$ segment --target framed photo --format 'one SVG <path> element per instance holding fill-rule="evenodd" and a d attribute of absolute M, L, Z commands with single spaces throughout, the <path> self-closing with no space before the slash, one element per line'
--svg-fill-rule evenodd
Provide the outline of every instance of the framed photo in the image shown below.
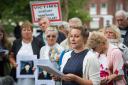
<path fill-rule="evenodd" d="M 35 59 L 36 61 L 37 57 L 36 55 L 27 56 L 23 56 L 19 55 L 21 56 L 17 56 L 17 66 L 18 64 L 17 68 L 16 72 L 17 70 L 17 78 L 34 78 L 35 77 L 35 73 L 33 69 L 34 69 L 35 66 L 34 61 Z"/>
<path fill-rule="evenodd" d="M 50 75 L 50 73 L 49 75 L 46 71 L 45 72 L 41 66 L 41 65 L 45 63 L 46 65 L 46 63 L 49 64 L 46 62 L 50 62 L 50 61 L 46 59 L 46 60 L 39 59 L 35 61 L 35 69 L 36 67 L 35 76 L 35 85 L 55 85 L 55 81 L 53 80 L 52 79 Z"/>

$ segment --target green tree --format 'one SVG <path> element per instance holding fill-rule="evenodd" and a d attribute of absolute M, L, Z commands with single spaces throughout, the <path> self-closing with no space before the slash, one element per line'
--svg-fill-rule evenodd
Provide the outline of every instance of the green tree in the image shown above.
<path fill-rule="evenodd" d="M 88 12 L 84 10 L 84 6 L 88 3 L 88 0 L 74 0 L 76 1 L 70 0 L 61 0 L 62 13 L 63 15 L 63 20 L 67 20 L 66 21 L 70 18 L 75 17 L 79 17 L 83 22 L 88 21 L 92 20 L 91 19 L 91 18 Z"/>
<path fill-rule="evenodd" d="M 1 23 L 6 26 L 4 27 L 7 29 L 4 29 L 8 32 L 6 33 L 11 32 L 12 32 L 13 28 L 14 28 L 12 24 L 13 24 L 20 21 L 27 20 L 31 20 L 31 12 L 29 2 L 31 0 L 0 0 L 0 4 L 1 8 L 0 6 L 1 13 L 0 11 L 0 23 Z"/>
<path fill-rule="evenodd" d="M 1 5 L 0 9 L 1 13 L 0 11 L 0 23 L 4 24 L 6 27 L 7 32 L 8 32 L 12 31 L 14 27 L 12 26 L 13 22 L 15 23 L 20 21 L 29 20 L 31 21 L 31 14 L 30 3 L 29 5 L 30 1 L 39 1 L 37 0 L 0 0 L 0 7 Z M 63 17 L 63 20 L 68 20 L 70 18 L 75 17 L 79 17 L 79 18 L 83 20 L 81 21 L 86 21 L 90 20 L 90 16 L 89 16 L 88 12 L 85 12 L 84 7 L 84 5 L 89 1 L 87 0 L 74 0 L 76 1 L 72 0 L 60 0 L 61 4 L 62 13 Z M 49 1 L 47 0 L 41 0 L 44 1 Z M 48 0 L 50 1 L 52 0 Z"/>

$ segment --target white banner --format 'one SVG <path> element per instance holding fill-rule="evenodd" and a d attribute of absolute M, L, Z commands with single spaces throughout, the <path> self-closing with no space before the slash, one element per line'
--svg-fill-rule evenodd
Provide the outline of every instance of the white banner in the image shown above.
<path fill-rule="evenodd" d="M 35 2 L 30 2 L 31 6 L 32 18 L 33 23 L 37 23 L 39 18 L 42 16 L 47 16 L 49 19 L 51 23 L 56 22 L 60 22 L 62 18 L 61 13 L 60 2 L 57 0 L 58 1 L 53 1 L 45 2 L 41 1 L 43 2 L 39 1 L 41 2 L 37 1 Z"/>

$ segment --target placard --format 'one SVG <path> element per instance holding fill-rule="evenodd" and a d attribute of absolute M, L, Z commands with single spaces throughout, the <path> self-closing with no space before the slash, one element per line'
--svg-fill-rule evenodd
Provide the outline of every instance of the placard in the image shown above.
<path fill-rule="evenodd" d="M 47 16 L 52 24 L 53 23 L 56 22 L 54 23 L 59 22 L 62 20 L 61 11 L 60 4 L 59 0 L 55 0 L 57 1 L 37 1 L 31 2 L 33 1 L 30 2 L 31 8 L 32 19 L 33 23 L 38 23 L 39 18 L 42 16 Z"/>
<path fill-rule="evenodd" d="M 45 60 L 43 59 L 39 59 L 35 61 L 35 65 L 36 69 L 35 74 L 35 85 L 55 85 L 55 81 L 53 80 L 52 79 L 50 75 L 50 74 L 47 73 L 47 72 L 42 69 L 43 68 L 39 66 L 45 64 L 48 62 L 51 62 L 49 60 L 45 59 Z M 51 66 L 53 65 L 49 63 Z"/>
<path fill-rule="evenodd" d="M 16 72 L 17 76 L 16 74 L 17 78 L 34 78 L 35 76 L 34 68 L 35 64 L 34 66 L 34 60 L 38 59 L 37 58 L 37 56 L 35 55 L 24 56 L 22 55 L 18 55 L 17 58 L 17 67 L 16 71 L 18 72 Z"/>

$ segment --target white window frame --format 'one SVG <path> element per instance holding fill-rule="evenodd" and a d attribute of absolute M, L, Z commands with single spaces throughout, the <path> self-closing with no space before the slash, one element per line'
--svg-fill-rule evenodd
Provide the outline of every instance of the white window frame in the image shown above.
<path fill-rule="evenodd" d="M 123 10 L 123 4 L 121 3 L 117 3 L 116 6 L 116 11 Z"/>
<path fill-rule="evenodd" d="M 97 7 L 95 3 L 91 3 L 93 4 L 90 4 L 90 15 L 96 15 L 97 13 Z"/>
<path fill-rule="evenodd" d="M 108 13 L 108 4 L 106 3 L 102 3 L 100 6 L 100 14 L 103 15 L 107 15 Z"/>
<path fill-rule="evenodd" d="M 93 29 L 99 29 L 99 20 L 101 19 L 97 18 L 93 18 L 91 22 L 90 23 L 90 28 Z"/>

